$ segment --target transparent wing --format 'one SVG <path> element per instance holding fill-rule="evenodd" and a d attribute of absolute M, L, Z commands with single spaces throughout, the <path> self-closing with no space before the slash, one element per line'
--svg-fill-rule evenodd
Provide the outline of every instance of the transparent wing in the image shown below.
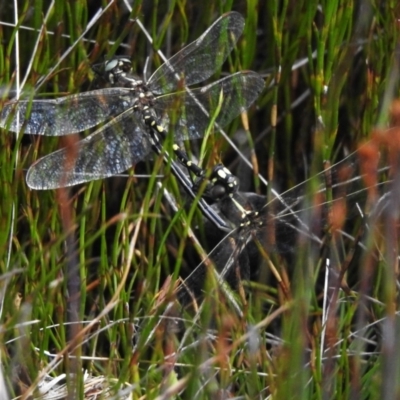
<path fill-rule="evenodd" d="M 189 86 L 203 81 L 210 77 L 223 63 L 234 47 L 244 28 L 244 19 L 238 12 L 231 12 L 223 15 L 210 26 L 198 39 L 182 49 L 156 70 L 149 80 L 148 87 L 154 94 L 158 94 L 175 91 L 181 84 L 183 78 L 185 84 Z"/>
<path fill-rule="evenodd" d="M 26 179 L 28 186 L 33 189 L 52 189 L 70 186 L 118 174 L 126 170 L 143 158 L 151 151 L 150 143 L 143 129 L 145 129 L 130 109 L 86 138 L 72 145 L 50 154 L 40 159 L 29 168 Z"/>
<path fill-rule="evenodd" d="M 256 208 L 258 214 L 248 232 L 245 227 L 243 237 L 251 235 L 250 231 L 255 227 L 266 248 L 270 250 L 275 250 L 282 254 L 294 252 L 299 242 L 306 240 L 323 247 L 325 235 L 330 234 L 343 244 L 342 251 L 345 247 L 345 241 L 352 246 L 358 243 L 362 248 L 361 237 L 362 229 L 367 230 L 369 222 L 377 221 L 378 218 L 390 204 L 390 193 L 393 188 L 393 182 L 387 177 L 390 167 L 383 165 L 376 169 L 376 181 L 369 187 L 367 183 L 371 180 L 360 167 L 359 154 L 356 152 L 318 174 L 286 192 L 276 196 L 264 206 L 260 206 L 260 199 L 254 197 L 258 202 Z M 310 179 L 319 184 L 319 190 L 312 194 L 306 194 L 310 187 Z M 224 214 L 231 213 L 234 206 L 232 202 L 227 201 L 225 205 Z M 250 194 L 246 194 L 246 200 Z"/>
<path fill-rule="evenodd" d="M 228 76 L 202 88 L 174 93 L 158 97 L 154 107 L 161 122 L 165 129 L 174 132 L 174 138 L 178 141 L 190 139 L 196 139 L 203 136 L 211 121 L 222 99 L 220 110 L 215 121 L 221 127 L 227 124 L 244 111 L 258 98 L 265 85 L 263 78 L 257 73 L 250 71 L 245 71 Z"/>
<path fill-rule="evenodd" d="M 297 261 L 292 257 L 304 249 L 309 252 L 312 245 L 316 253 L 309 253 L 313 256 L 329 257 L 334 266 L 343 262 L 342 267 L 348 266 L 357 250 L 372 250 L 373 242 L 379 243 L 381 239 L 380 219 L 395 203 L 393 199 L 396 183 L 387 177 L 391 168 L 384 163 L 378 168 L 372 168 L 368 159 L 361 160 L 358 151 L 322 172 L 281 194 L 276 194 L 269 202 L 266 196 L 261 196 L 254 193 L 235 192 L 235 201 L 240 203 L 245 209 L 258 211 L 249 223 L 239 227 L 240 221 L 236 218 L 242 214 L 229 196 L 217 204 L 221 213 L 238 227 L 226 241 L 226 234 L 215 229 L 208 230 L 210 243 L 219 243 L 212 252 L 214 261 L 223 276 L 239 266 L 243 277 L 249 270 L 257 272 L 261 262 L 265 262 L 265 257 L 259 248 L 287 257 L 291 265 Z M 310 194 L 310 179 L 319 185 L 319 190 Z M 329 252 L 321 251 L 323 247 Z"/>
<path fill-rule="evenodd" d="M 111 88 L 85 92 L 81 94 L 68 96 L 56 99 L 11 102 L 6 104 L 1 111 L 0 118 L 0 126 L 11 131 L 18 132 L 22 129 L 25 134 L 30 134 L 54 136 L 60 136 L 80 132 L 93 127 L 106 120 L 112 116 L 120 114 L 134 105 L 136 99 L 132 94 L 132 90 L 121 88 Z"/>

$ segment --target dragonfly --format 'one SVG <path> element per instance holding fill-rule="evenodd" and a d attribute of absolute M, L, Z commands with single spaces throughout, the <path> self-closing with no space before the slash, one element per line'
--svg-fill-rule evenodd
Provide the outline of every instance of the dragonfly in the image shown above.
<path fill-rule="evenodd" d="M 383 160 L 376 161 L 379 156 L 377 151 L 376 159 L 365 159 L 367 144 L 337 163 L 326 167 L 323 171 L 285 192 L 279 194 L 275 190 L 271 198 L 253 193 L 236 191 L 222 198 L 216 205 L 219 213 L 229 220 L 234 228 L 228 234 L 212 228 L 207 229 L 209 244 L 219 243 L 210 251 L 210 257 L 214 262 L 219 272 L 219 277 L 236 287 L 239 270 L 241 279 L 249 279 L 267 254 L 275 253 L 292 263 L 299 246 L 306 246 L 317 255 L 327 248 L 327 258 L 336 265 L 348 263 L 357 251 L 369 251 L 371 245 L 370 234 L 379 242 L 378 235 L 385 234 L 378 229 L 381 220 L 391 215 L 395 218 L 400 207 L 397 190 L 400 185 L 400 175 L 396 168 Z M 197 292 L 202 265 L 193 270 L 185 283 L 186 287 L 194 287 L 193 292 Z M 187 294 L 183 286 L 180 290 L 180 297 L 186 300 Z"/>
<path fill-rule="evenodd" d="M 214 82 L 198 88 L 188 88 L 206 80 L 220 68 L 234 47 L 244 28 L 244 18 L 238 12 L 230 12 L 221 16 L 196 40 L 179 51 L 156 70 L 147 81 L 129 73 L 130 61 L 126 58 L 114 58 L 94 67 L 95 72 L 99 73 L 111 83 L 110 87 L 54 99 L 23 101 L 12 101 L 5 104 L 0 115 L 0 126 L 10 131 L 36 135 L 61 136 L 86 131 L 100 124 L 105 123 L 85 138 L 72 145 L 54 152 L 36 161 L 28 170 L 26 180 L 29 187 L 38 190 L 66 187 L 119 174 L 146 157 L 152 150 L 159 154 L 163 152 L 165 160 L 171 162 L 171 157 L 162 150 L 159 136 L 163 137 L 172 131 L 175 143 L 173 147 L 179 161 L 203 178 L 204 172 L 188 160 L 179 145 L 182 141 L 201 138 L 213 121 L 217 127 L 225 126 L 241 113 L 249 108 L 259 96 L 265 85 L 263 78 L 254 71 L 241 71 L 224 77 Z M 190 181 L 181 174 L 184 186 L 194 196 Z M 179 175 L 179 171 L 172 165 L 172 171 Z M 217 178 L 224 176 L 221 168 Z M 216 221 L 224 228 L 224 221 Z"/>

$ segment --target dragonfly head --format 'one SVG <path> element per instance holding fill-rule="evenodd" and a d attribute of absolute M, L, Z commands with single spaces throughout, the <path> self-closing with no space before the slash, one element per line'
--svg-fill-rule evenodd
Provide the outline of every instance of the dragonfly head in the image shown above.
<path fill-rule="evenodd" d="M 119 83 L 124 85 L 125 87 L 129 82 L 129 86 L 136 86 L 143 82 L 138 78 L 130 73 L 132 66 L 131 60 L 125 56 L 116 56 L 112 58 L 101 63 L 96 64 L 92 65 L 92 70 L 98 75 L 112 85 L 116 85 Z"/>

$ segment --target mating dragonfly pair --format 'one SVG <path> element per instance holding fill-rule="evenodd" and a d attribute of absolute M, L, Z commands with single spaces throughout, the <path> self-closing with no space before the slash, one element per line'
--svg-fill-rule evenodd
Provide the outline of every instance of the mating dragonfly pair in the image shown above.
<path fill-rule="evenodd" d="M 147 82 L 130 73 L 131 65 L 127 58 L 115 58 L 95 67 L 95 71 L 106 79 L 112 87 L 69 96 L 54 100 L 42 100 L 11 102 L 5 105 L 0 114 L 0 126 L 12 131 L 41 135 L 60 136 L 80 132 L 92 128 L 105 121 L 110 121 L 76 144 L 48 155 L 34 163 L 27 173 L 27 183 L 33 189 L 49 189 L 73 185 L 118 174 L 126 170 L 149 154 L 152 150 L 163 157 L 191 197 L 197 197 L 196 189 L 206 178 L 206 173 L 189 160 L 177 144 L 173 146 L 178 160 L 199 178 L 194 184 L 163 148 L 160 141 L 168 131 L 173 133 L 178 144 L 184 140 L 201 138 L 212 123 L 221 128 L 252 105 L 264 88 L 264 82 L 261 76 L 251 71 L 238 72 L 197 89 L 187 88 L 208 79 L 223 64 L 235 45 L 244 28 L 244 18 L 234 11 L 222 16 L 195 41 L 184 48 L 158 68 Z M 251 233 L 261 231 L 260 226 L 270 225 L 271 220 L 275 226 L 277 247 L 285 245 L 287 237 L 300 234 L 319 244 L 323 241 L 321 232 L 313 233 L 312 219 L 303 217 L 307 212 L 301 208 L 305 197 L 289 193 L 282 195 L 275 194 L 272 200 L 238 192 L 237 180 L 225 167 L 217 166 L 213 170 L 205 192 L 211 198 L 220 199 L 219 208 L 220 213 L 210 206 L 203 196 L 198 199 L 198 206 L 206 217 L 222 231 L 232 232 L 232 225 L 237 227 L 242 234 L 239 252 L 247 245 Z M 344 196 L 350 208 L 361 208 L 358 198 L 361 193 L 365 197 L 368 190 L 363 186 L 363 175 L 355 171 L 352 179 L 334 184 L 332 190 L 339 192 L 345 187 L 349 189 Z M 320 193 L 325 193 L 324 181 L 327 174 L 335 175 L 347 161 L 317 176 L 322 188 Z M 358 161 L 354 157 L 349 164 L 356 165 Z M 325 204 L 330 207 L 335 204 L 327 200 Z M 256 212 L 246 211 L 247 205 Z M 381 196 L 382 204 L 389 204 Z M 387 183 L 382 187 L 386 190 Z M 340 195 L 338 201 L 344 197 Z"/>
<path fill-rule="evenodd" d="M 29 168 L 26 179 L 28 186 L 34 189 L 51 189 L 70 186 L 122 173 L 153 151 L 164 158 L 187 192 L 194 198 L 200 182 L 206 179 L 206 172 L 190 161 L 177 143 L 173 147 L 178 160 L 198 177 L 196 186 L 163 149 L 160 140 L 168 132 L 173 132 L 175 141 L 179 143 L 184 140 L 201 138 L 213 120 L 217 127 L 223 127 L 248 108 L 258 97 L 264 87 L 264 81 L 260 75 L 251 71 L 238 72 L 203 87 L 194 89 L 187 88 L 209 78 L 223 64 L 235 45 L 244 28 L 244 19 L 238 12 L 231 12 L 222 16 L 198 39 L 184 48 L 158 68 L 147 82 L 130 73 L 131 65 L 130 60 L 124 57 L 117 57 L 94 67 L 94 71 L 107 80 L 112 87 L 51 100 L 18 101 L 6 104 L 1 113 L 0 126 L 12 131 L 39 135 L 60 136 L 84 131 L 110 119 L 105 125 L 74 145 L 55 152 L 40 159 Z M 216 166 L 212 172 L 205 193 L 213 198 L 228 195 L 237 189 L 237 179 L 222 166 Z M 197 202 L 204 215 L 213 221 L 216 226 L 227 231 L 231 228 L 208 204 L 203 197 Z"/>

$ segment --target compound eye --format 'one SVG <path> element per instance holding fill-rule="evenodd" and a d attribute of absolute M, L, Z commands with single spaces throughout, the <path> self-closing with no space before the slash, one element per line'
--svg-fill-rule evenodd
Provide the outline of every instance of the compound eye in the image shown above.
<path fill-rule="evenodd" d="M 211 198 L 215 199 L 216 200 L 220 199 L 226 195 L 226 191 L 224 186 L 219 184 L 215 184 L 210 191 Z"/>
<path fill-rule="evenodd" d="M 105 68 L 104 68 L 106 72 L 110 71 L 114 69 L 118 66 L 119 62 L 119 60 L 117 59 L 112 59 L 105 62 Z"/>
<path fill-rule="evenodd" d="M 130 71 L 132 67 L 132 63 L 131 63 L 130 59 L 126 58 L 123 58 L 119 60 L 120 64 L 119 65 L 123 72 L 129 72 Z"/>

